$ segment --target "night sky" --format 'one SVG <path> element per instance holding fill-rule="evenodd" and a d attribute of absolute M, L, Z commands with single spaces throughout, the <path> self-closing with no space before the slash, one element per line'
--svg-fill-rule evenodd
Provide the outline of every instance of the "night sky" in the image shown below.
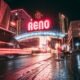
<path fill-rule="evenodd" d="M 36 10 L 42 11 L 41 12 L 45 15 L 51 17 L 52 17 L 56 14 L 60 12 L 65 14 L 69 19 L 70 21 L 73 20 L 80 20 L 80 0 L 5 0 L 9 5 L 11 8 L 12 9 L 18 8 L 22 8 L 26 10 L 32 17 Z"/>

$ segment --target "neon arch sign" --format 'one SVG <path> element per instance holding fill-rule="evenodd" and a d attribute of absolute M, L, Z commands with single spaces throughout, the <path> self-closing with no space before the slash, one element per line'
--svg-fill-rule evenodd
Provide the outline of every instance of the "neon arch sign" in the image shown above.
<path fill-rule="evenodd" d="M 40 32 L 36 32 L 26 33 L 13 37 L 18 41 L 20 41 L 25 39 L 28 38 L 35 36 L 53 36 L 55 38 L 62 38 L 67 34 L 64 34 L 60 32 L 56 34 L 55 32 L 47 31 L 44 32 L 44 31 Z"/>
<path fill-rule="evenodd" d="M 44 30 L 48 30 L 50 27 L 50 22 L 47 18 L 46 20 L 34 21 L 30 21 L 28 24 L 27 30 L 30 31 L 37 31 Z"/>

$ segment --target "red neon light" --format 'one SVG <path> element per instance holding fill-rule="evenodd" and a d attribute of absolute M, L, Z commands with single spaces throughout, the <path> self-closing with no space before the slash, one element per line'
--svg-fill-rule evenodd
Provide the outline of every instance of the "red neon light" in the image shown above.
<path fill-rule="evenodd" d="M 50 27 L 50 21 L 48 20 L 41 21 L 43 20 L 39 21 L 36 21 L 32 22 L 32 21 L 28 23 L 28 29 L 27 27 L 28 31 L 32 31 L 43 30 L 48 30 Z"/>
<path fill-rule="evenodd" d="M 10 22 L 11 27 L 12 26 L 16 26 L 16 23 L 12 21 L 13 22 Z"/>

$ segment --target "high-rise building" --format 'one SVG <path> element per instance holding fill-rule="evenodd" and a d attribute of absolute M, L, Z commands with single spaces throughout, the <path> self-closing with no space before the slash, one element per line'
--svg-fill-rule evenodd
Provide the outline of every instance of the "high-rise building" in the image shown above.
<path fill-rule="evenodd" d="M 59 13 L 59 18 L 60 28 L 61 32 L 66 33 L 67 32 L 69 27 L 68 24 L 68 17 L 63 14 Z"/>
<path fill-rule="evenodd" d="M 64 35 L 65 33 L 65 36 L 62 41 L 64 45 L 66 43 L 67 45 L 67 34 L 69 26 L 69 24 L 68 17 L 65 15 L 61 13 L 59 13 L 59 20 L 60 26 L 60 30 Z"/>

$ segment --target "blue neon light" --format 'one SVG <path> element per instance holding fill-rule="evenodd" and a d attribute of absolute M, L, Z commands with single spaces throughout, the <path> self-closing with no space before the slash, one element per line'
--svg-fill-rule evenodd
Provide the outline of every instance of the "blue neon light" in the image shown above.
<path fill-rule="evenodd" d="M 62 38 L 66 35 L 60 32 L 58 32 L 46 31 L 45 32 L 43 31 L 41 32 L 35 32 L 25 33 L 18 36 L 13 37 L 17 40 L 25 40 L 23 39 L 28 38 L 34 36 L 52 36 L 58 38 Z"/>

